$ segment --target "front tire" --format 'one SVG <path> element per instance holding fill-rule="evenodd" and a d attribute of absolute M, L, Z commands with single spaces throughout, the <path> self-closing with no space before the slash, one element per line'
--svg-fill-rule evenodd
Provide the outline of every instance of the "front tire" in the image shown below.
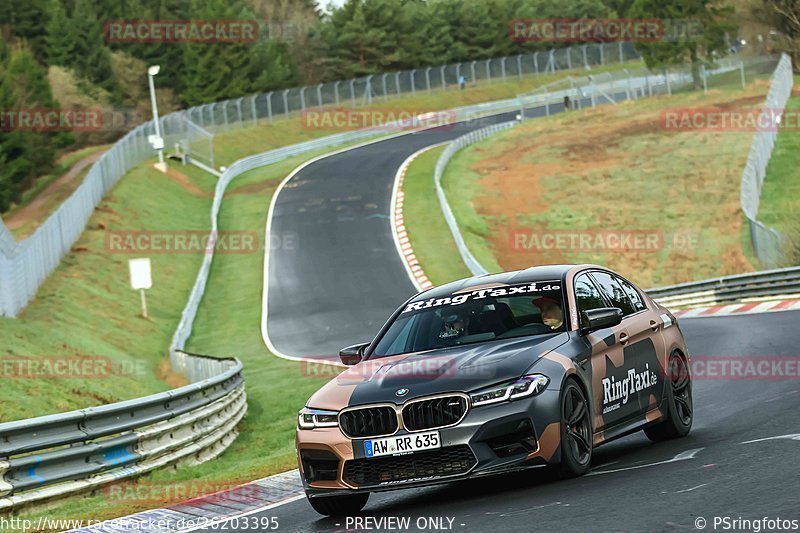
<path fill-rule="evenodd" d="M 327 516 L 345 516 L 357 514 L 364 508 L 369 498 L 369 493 L 357 493 L 350 495 L 329 496 L 321 497 L 307 497 L 310 504 L 314 510 L 320 514 Z"/>
<path fill-rule="evenodd" d="M 562 390 L 561 399 L 561 461 L 560 470 L 562 477 L 575 477 L 585 474 L 590 468 L 593 447 L 591 421 L 589 405 L 583 392 L 573 379 L 569 379 Z"/>
<path fill-rule="evenodd" d="M 657 442 L 686 436 L 691 429 L 693 418 L 692 383 L 687 360 L 683 355 L 677 352 L 673 352 L 669 359 L 667 377 L 669 384 L 666 388 L 667 402 L 667 411 L 666 418 L 657 424 L 644 429 L 646 436 L 653 441 Z"/>

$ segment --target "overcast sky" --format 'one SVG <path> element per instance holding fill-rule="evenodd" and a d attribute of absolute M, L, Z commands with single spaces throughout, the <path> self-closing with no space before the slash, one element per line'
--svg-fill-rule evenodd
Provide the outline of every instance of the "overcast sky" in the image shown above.
<path fill-rule="evenodd" d="M 343 5 L 346 0 L 317 0 L 317 4 L 324 8 L 326 8 L 330 5 L 337 6 L 339 6 Z"/>

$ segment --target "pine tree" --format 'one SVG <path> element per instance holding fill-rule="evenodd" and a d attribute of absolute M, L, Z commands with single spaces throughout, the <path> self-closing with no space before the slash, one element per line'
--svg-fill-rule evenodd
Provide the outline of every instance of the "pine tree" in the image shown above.
<path fill-rule="evenodd" d="M 49 65 L 67 66 L 73 59 L 77 43 L 77 39 L 71 22 L 68 17 L 61 0 L 50 0 L 49 9 L 49 19 L 47 23 L 45 40 L 46 46 L 46 57 Z"/>
<path fill-rule="evenodd" d="M 102 24 L 97 18 L 91 0 L 77 0 L 71 20 L 74 27 L 77 40 L 72 65 L 79 76 L 105 89 L 114 94 L 116 88 L 111 67 L 110 52 L 105 43 Z"/>

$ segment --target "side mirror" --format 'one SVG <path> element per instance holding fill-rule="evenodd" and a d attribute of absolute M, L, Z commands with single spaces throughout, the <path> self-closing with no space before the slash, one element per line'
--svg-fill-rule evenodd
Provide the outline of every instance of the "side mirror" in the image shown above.
<path fill-rule="evenodd" d="M 581 333 L 586 334 L 601 329 L 612 327 L 620 324 L 623 316 L 622 310 L 614 306 L 609 308 L 600 308 L 584 311 L 583 315 L 585 319 L 586 327 L 582 328 Z"/>
<path fill-rule="evenodd" d="M 364 352 L 370 343 L 362 343 L 343 348 L 339 353 L 340 359 L 342 363 L 348 366 L 352 366 L 358 364 L 363 358 Z"/>

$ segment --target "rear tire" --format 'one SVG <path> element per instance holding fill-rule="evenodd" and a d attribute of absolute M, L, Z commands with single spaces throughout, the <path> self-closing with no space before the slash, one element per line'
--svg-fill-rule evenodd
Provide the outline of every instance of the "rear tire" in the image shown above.
<path fill-rule="evenodd" d="M 667 411 L 666 418 L 657 424 L 643 429 L 646 436 L 654 442 L 658 442 L 686 436 L 691 429 L 693 418 L 692 386 L 690 373 L 686 358 L 678 352 L 673 352 L 670 357 L 667 369 L 667 377 L 668 383 L 666 388 L 667 404 Z"/>
<path fill-rule="evenodd" d="M 590 466 L 593 446 L 591 421 L 589 405 L 583 392 L 574 380 L 568 379 L 563 387 L 561 395 L 561 456 L 560 473 L 562 477 L 574 477 L 582 475 L 588 471 Z"/>
<path fill-rule="evenodd" d="M 369 498 L 369 493 L 356 493 L 358 494 L 318 497 L 307 497 L 310 504 L 314 510 L 320 514 L 327 516 L 345 516 L 357 514 L 364 508 Z"/>

